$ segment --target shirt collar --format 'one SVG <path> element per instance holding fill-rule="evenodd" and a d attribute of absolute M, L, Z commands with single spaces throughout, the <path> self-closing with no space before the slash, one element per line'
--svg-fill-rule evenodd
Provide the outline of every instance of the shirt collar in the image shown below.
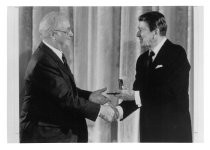
<path fill-rule="evenodd" d="M 63 54 L 61 50 L 57 49 L 50 45 L 45 41 L 43 40 L 42 42 L 52 50 L 59 58 L 63 63 L 62 57 L 62 53 Z"/>
<path fill-rule="evenodd" d="M 159 44 L 155 47 L 154 46 L 153 52 L 155 53 L 155 57 L 156 56 L 163 45 L 167 39 L 168 38 L 164 37 Z"/>

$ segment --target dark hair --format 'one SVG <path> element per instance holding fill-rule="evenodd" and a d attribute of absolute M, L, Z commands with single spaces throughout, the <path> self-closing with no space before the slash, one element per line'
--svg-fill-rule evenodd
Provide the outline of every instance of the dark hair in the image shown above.
<path fill-rule="evenodd" d="M 150 29 L 150 31 L 152 31 L 158 28 L 160 32 L 161 37 L 162 36 L 165 36 L 166 35 L 167 27 L 167 26 L 164 15 L 157 11 L 150 11 L 152 12 L 148 12 L 140 16 L 139 16 L 138 20 L 141 21 L 145 21 L 148 25 Z"/>

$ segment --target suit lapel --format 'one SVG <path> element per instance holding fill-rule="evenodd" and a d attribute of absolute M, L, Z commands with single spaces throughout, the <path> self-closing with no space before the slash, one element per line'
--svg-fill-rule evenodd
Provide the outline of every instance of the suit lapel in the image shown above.
<path fill-rule="evenodd" d="M 48 47 L 42 42 L 41 41 L 40 47 L 39 45 L 40 49 L 42 49 L 54 60 L 61 70 L 63 70 L 67 75 L 68 73 L 68 75 L 73 82 L 74 82 L 74 78 L 72 73 L 71 72 L 70 68 L 66 68 L 63 63 L 57 55 Z"/>
<path fill-rule="evenodd" d="M 162 63 L 165 58 L 164 56 L 166 52 L 167 48 L 170 43 L 169 39 L 168 41 L 167 39 L 159 51 L 155 59 L 152 64 L 152 69 L 155 69 L 155 66 Z"/>

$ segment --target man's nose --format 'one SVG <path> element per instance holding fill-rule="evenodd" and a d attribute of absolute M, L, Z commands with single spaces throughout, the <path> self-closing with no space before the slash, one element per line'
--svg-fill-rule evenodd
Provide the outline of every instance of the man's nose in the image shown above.
<path fill-rule="evenodd" d="M 69 34 L 70 37 L 74 37 L 72 36 L 74 35 L 72 31 L 70 30 L 68 34 Z"/>
<path fill-rule="evenodd" d="M 137 37 L 141 37 L 141 34 L 139 30 L 136 35 Z"/>

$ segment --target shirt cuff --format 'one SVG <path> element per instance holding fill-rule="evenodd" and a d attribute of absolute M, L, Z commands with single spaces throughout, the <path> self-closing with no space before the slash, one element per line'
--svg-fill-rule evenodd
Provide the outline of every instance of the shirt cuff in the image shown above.
<path fill-rule="evenodd" d="M 121 106 L 116 106 L 117 111 L 118 109 L 119 115 L 118 120 L 123 119 L 123 110 Z"/>
<path fill-rule="evenodd" d="M 139 91 L 135 91 L 135 101 L 137 106 L 140 107 L 142 106 L 140 96 Z"/>
<path fill-rule="evenodd" d="M 98 112 L 98 117 L 100 117 L 101 110 L 101 106 L 100 104 L 99 114 Z"/>

